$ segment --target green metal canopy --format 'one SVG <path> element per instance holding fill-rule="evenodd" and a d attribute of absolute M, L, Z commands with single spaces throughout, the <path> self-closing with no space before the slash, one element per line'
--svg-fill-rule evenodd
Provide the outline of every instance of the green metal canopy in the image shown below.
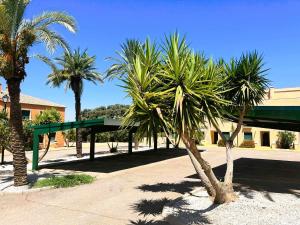
<path fill-rule="evenodd" d="M 90 159 L 93 160 L 95 153 L 95 134 L 102 132 L 115 131 L 121 129 L 121 121 L 115 119 L 105 118 L 102 118 L 93 120 L 88 120 L 77 122 L 55 123 L 43 125 L 32 126 L 33 130 L 33 153 L 32 166 L 32 170 L 38 170 L 39 152 L 39 135 L 50 133 L 55 133 L 55 132 L 67 130 L 75 128 L 90 128 L 90 132 L 91 136 L 90 141 Z M 132 134 L 137 130 L 138 124 L 130 127 L 126 127 L 127 130 L 129 130 L 129 134 L 128 138 L 129 144 L 129 148 L 128 150 L 130 154 L 132 151 Z M 157 140 L 154 140 L 154 148 L 157 148 Z"/>
<path fill-rule="evenodd" d="M 300 132 L 300 106 L 257 106 L 247 114 L 244 119 L 243 125 L 247 126 L 256 127 L 261 127 L 273 129 L 295 131 Z M 33 134 L 33 151 L 32 170 L 38 170 L 39 148 L 39 135 L 72 129 L 75 128 L 90 128 L 91 139 L 90 152 L 90 159 L 93 160 L 95 151 L 95 134 L 101 132 L 113 131 L 117 130 L 121 128 L 121 122 L 118 120 L 106 118 L 100 118 L 100 119 L 75 122 L 59 123 L 35 126 L 32 127 L 34 131 Z M 132 151 L 132 134 L 136 131 L 138 124 L 131 127 L 126 127 L 129 131 L 129 153 L 133 152 Z M 233 122 L 237 122 L 238 118 L 239 117 L 231 116 L 226 119 Z M 154 138 L 154 149 L 157 149 L 157 138 Z M 169 145 L 167 140 L 167 149 Z"/>
<path fill-rule="evenodd" d="M 247 126 L 258 127 L 268 128 L 272 129 L 285 130 L 300 132 L 300 106 L 257 106 L 247 114 L 244 119 L 243 125 Z M 237 117 L 227 118 L 233 122 L 237 122 L 238 118 Z"/>

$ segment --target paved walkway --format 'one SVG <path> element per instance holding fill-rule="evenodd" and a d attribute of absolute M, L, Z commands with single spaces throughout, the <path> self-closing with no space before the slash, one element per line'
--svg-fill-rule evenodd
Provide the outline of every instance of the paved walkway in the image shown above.
<path fill-rule="evenodd" d="M 194 177 L 194 170 L 187 156 L 182 156 L 182 152 L 161 150 L 156 153 L 154 152 L 133 154 L 130 159 L 127 155 L 117 157 L 114 159 L 96 161 L 91 164 L 84 162 L 80 164 L 66 165 L 65 168 L 47 168 L 52 170 L 61 169 L 78 171 L 82 171 L 87 173 L 98 174 L 98 179 L 93 184 L 64 189 L 49 190 L 33 193 L 21 194 L 11 194 L 0 197 L 0 224 L 14 224 L 23 225 L 27 224 L 36 225 L 59 224 L 90 225 L 166 225 L 161 216 L 161 211 L 164 204 L 172 199 L 176 198 L 189 191 L 199 185 L 199 180 Z M 244 158 L 272 159 L 284 161 L 293 161 L 299 165 L 300 163 L 300 153 L 283 151 L 263 151 L 241 150 L 235 152 L 235 159 Z M 215 167 L 222 165 L 225 161 L 224 149 L 210 149 L 204 153 L 204 157 Z M 110 164 L 112 169 L 108 170 L 106 169 Z M 300 180 L 295 180 L 295 182 L 300 182 Z"/>

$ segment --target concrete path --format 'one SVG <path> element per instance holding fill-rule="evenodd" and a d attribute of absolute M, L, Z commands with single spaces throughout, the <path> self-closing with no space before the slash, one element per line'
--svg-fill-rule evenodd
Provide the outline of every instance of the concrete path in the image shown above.
<path fill-rule="evenodd" d="M 132 161 L 127 156 L 124 158 L 120 157 L 115 160 L 110 159 L 109 164 L 114 168 L 111 170 L 103 170 L 102 165 L 107 168 L 108 164 L 101 161 L 95 162 L 88 167 L 84 164 L 68 165 L 64 168 L 68 170 L 81 171 L 87 173 L 98 174 L 98 180 L 92 184 L 66 189 L 49 190 L 33 193 L 21 194 L 9 194 L 4 196 L 0 196 L 0 224 L 14 224 L 23 225 L 28 224 L 33 225 L 48 224 L 101 225 L 167 225 L 161 216 L 161 212 L 164 205 L 171 200 L 191 191 L 199 185 L 199 180 L 193 177 L 194 171 L 189 159 L 186 155 L 181 157 L 182 153 L 165 153 L 165 149 L 160 152 L 142 155 L 135 155 L 131 156 Z M 300 163 L 300 153 L 283 151 L 263 151 L 241 150 L 235 152 L 235 159 L 244 157 L 251 158 L 271 159 L 293 161 Z M 204 157 L 215 167 L 222 165 L 225 161 L 224 149 L 216 149 L 210 149 L 204 153 Z M 144 165 L 141 165 L 141 160 L 144 160 Z M 124 166 L 127 162 L 131 166 Z M 166 157 L 159 156 L 164 154 Z"/>

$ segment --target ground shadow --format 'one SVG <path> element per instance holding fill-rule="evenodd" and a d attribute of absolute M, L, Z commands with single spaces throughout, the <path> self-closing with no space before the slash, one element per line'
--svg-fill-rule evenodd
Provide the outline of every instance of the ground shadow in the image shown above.
<path fill-rule="evenodd" d="M 183 199 L 184 198 L 179 198 L 174 201 L 170 199 L 166 198 L 160 199 L 143 199 L 136 203 L 132 205 L 132 209 L 140 215 L 147 216 L 157 216 L 162 214 L 163 209 L 167 206 L 172 208 L 174 203 L 177 205 L 175 206 L 176 210 L 172 215 L 173 218 L 188 218 L 191 224 L 212 224 L 209 220 L 204 214 L 209 211 L 214 210 L 219 205 L 214 205 L 213 203 L 207 208 L 203 210 L 186 210 L 186 208 L 190 204 Z M 149 185 L 147 184 L 136 187 L 144 192 L 175 192 L 183 194 L 193 191 L 197 187 L 201 187 L 201 182 L 197 180 L 198 181 L 185 181 L 178 183 L 160 183 Z M 142 221 L 140 220 L 135 223 L 131 223 L 131 225 L 136 224 L 154 225 L 157 224 L 169 224 L 167 223 L 156 223 L 156 221 Z"/>
<path fill-rule="evenodd" d="M 168 203 L 169 203 L 173 200 L 167 198 L 163 198 L 161 199 L 154 199 L 146 200 L 148 199 L 143 199 L 138 202 L 134 204 L 133 204 L 131 208 L 140 215 L 146 216 L 149 215 L 156 216 L 161 214 L 165 205 Z"/>
<path fill-rule="evenodd" d="M 135 221 L 131 220 L 130 221 L 128 225 L 171 225 L 165 221 L 161 220 L 157 221 L 158 220 L 148 220 L 144 219 L 142 220 L 140 219 Z"/>
<path fill-rule="evenodd" d="M 131 168 L 144 165 L 169 159 L 184 156 L 187 154 L 185 149 L 164 149 L 162 148 L 157 150 L 152 150 L 137 152 L 130 154 L 121 154 L 110 156 L 105 156 L 97 158 L 93 161 L 89 161 L 88 159 L 79 160 L 71 162 L 65 162 L 60 164 L 50 165 L 51 164 L 45 165 L 41 165 L 40 168 L 46 168 L 64 170 L 70 170 L 86 172 L 91 172 L 108 173 L 117 171 Z"/>
<path fill-rule="evenodd" d="M 182 181 L 184 182 L 176 183 L 160 183 L 149 185 L 150 184 L 145 184 L 137 187 L 137 189 L 139 189 L 145 192 L 176 192 L 182 194 L 184 194 L 192 191 L 196 187 L 202 186 L 200 181 Z"/>
<path fill-rule="evenodd" d="M 239 191 L 247 197 L 252 198 L 251 191 L 252 190 L 260 191 L 265 193 L 265 197 L 272 201 L 270 194 L 269 196 L 268 192 L 282 193 L 286 193 L 293 194 L 300 198 L 300 162 L 290 161 L 275 160 L 261 159 L 245 158 L 241 158 L 234 161 L 234 177 L 235 189 Z M 226 170 L 226 164 L 216 167 L 213 169 L 216 175 L 219 179 L 223 180 L 224 175 Z M 194 174 L 194 175 L 188 177 L 198 179 L 198 175 Z"/>

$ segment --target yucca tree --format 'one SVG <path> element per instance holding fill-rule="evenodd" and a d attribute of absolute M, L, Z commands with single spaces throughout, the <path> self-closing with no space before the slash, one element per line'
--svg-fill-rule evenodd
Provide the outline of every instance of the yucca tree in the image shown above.
<path fill-rule="evenodd" d="M 245 115 L 255 106 L 259 104 L 264 100 L 266 92 L 265 91 L 269 85 L 269 81 L 266 77 L 266 73 L 268 70 L 264 68 L 263 57 L 255 51 L 244 54 L 238 59 L 232 59 L 228 64 L 224 64 L 224 75 L 227 81 L 223 83 L 223 88 L 227 90 L 222 97 L 232 103 L 222 111 L 223 117 L 230 118 L 237 120 L 237 124 L 230 136 L 226 138 L 215 121 L 211 121 L 221 137 L 226 144 L 227 168 L 224 180 L 224 185 L 228 190 L 232 190 L 233 170 L 234 165 L 232 151 L 234 141 L 241 129 Z"/>
<path fill-rule="evenodd" d="M 60 87 L 65 82 L 65 89 L 70 89 L 73 91 L 75 99 L 75 103 L 76 121 L 81 121 L 81 96 L 83 91 L 84 81 L 85 80 L 89 81 L 95 84 L 98 82 L 103 82 L 100 74 L 95 67 L 96 56 L 89 56 L 86 50 L 82 52 L 78 49 L 73 52 L 66 51 L 62 57 L 57 58 L 52 62 L 44 57 L 43 60 L 50 65 L 52 69 L 52 73 L 48 75 L 47 85 L 48 84 L 54 87 Z M 82 157 L 82 137 L 80 129 L 76 129 L 76 152 L 78 158 Z"/>
<path fill-rule="evenodd" d="M 20 85 L 26 76 L 26 72 L 25 68 L 29 61 L 28 53 L 31 47 L 40 43 L 44 43 L 48 51 L 54 52 L 57 46 L 67 48 L 67 44 L 63 38 L 56 32 L 51 29 L 51 25 L 61 25 L 71 32 L 75 32 L 76 28 L 74 19 L 70 16 L 61 12 L 45 12 L 38 16 L 31 19 L 25 19 L 24 16 L 30 2 L 29 0 L 0 0 L 0 74 L 7 82 L 10 99 L 10 123 L 12 132 L 11 139 L 11 146 L 13 155 L 14 173 L 14 185 L 19 186 L 27 184 L 27 172 L 24 146 L 22 118 L 20 100 Z"/>
<path fill-rule="evenodd" d="M 127 40 L 121 47 L 121 51 L 117 53 L 120 58 L 109 58 L 115 62 L 108 70 L 106 76 L 109 78 L 119 77 L 124 83 L 124 87 L 130 97 L 134 96 L 137 104 L 133 104 L 127 112 L 135 114 L 138 110 L 140 112 L 139 116 L 135 120 L 135 121 L 141 123 L 140 130 L 136 136 L 137 140 L 141 138 L 145 135 L 150 139 L 157 134 L 159 125 L 159 119 L 156 112 L 156 107 L 152 108 L 147 104 L 152 102 L 158 98 L 152 95 L 157 87 L 156 85 L 155 78 L 160 67 L 160 54 L 161 54 L 156 45 L 151 43 L 150 39 L 147 39 L 144 44 L 136 40 Z M 131 117 L 126 117 L 124 123 L 124 124 L 129 125 L 133 121 Z M 140 110 L 143 109 L 143 112 Z"/>
<path fill-rule="evenodd" d="M 223 99 L 223 95 L 228 91 L 221 86 L 226 80 L 224 77 L 224 70 L 222 65 L 206 59 L 201 55 L 193 53 L 186 43 L 185 39 L 180 39 L 178 33 L 167 38 L 163 46 L 163 60 L 161 70 L 157 78 L 164 84 L 161 91 L 168 93 L 164 95 L 165 101 L 161 101 L 161 113 L 160 117 L 164 127 L 178 133 L 182 141 L 185 145 L 190 156 L 198 162 L 198 169 L 196 169 L 201 179 L 209 194 L 213 196 L 216 203 L 222 203 L 230 201 L 232 193 L 227 193 L 222 183 L 216 177 L 210 165 L 202 156 L 197 147 L 195 142 L 196 136 L 196 132 L 206 125 L 206 121 L 212 122 L 216 122 L 218 117 L 222 117 L 222 111 L 230 102 Z"/>
<path fill-rule="evenodd" d="M 178 34 L 174 34 L 167 38 L 160 51 L 147 40 L 145 44 L 140 44 L 141 51 L 135 52 L 131 54 L 125 54 L 126 51 L 122 51 L 119 60 L 108 70 L 108 74 L 119 75 L 124 83 L 124 87 L 133 102 L 124 120 L 124 127 L 139 122 L 138 135 L 150 135 L 159 129 L 163 129 L 168 137 L 172 133 L 176 133 L 182 140 L 185 145 L 197 171 L 208 193 L 214 197 L 216 202 L 221 203 L 225 202 L 225 194 L 222 183 L 215 176 L 209 163 L 204 160 L 195 143 L 195 134 L 205 123 L 207 118 L 211 121 L 216 121 L 215 115 L 222 116 L 221 110 L 230 103 L 222 98 L 224 91 L 221 85 L 224 82 L 223 67 L 208 60 L 202 55 L 193 53 L 185 42 L 185 39 L 180 39 Z M 135 56 L 132 60 L 127 59 L 126 55 Z M 123 68 L 120 70 L 115 70 L 115 68 Z M 117 72 L 111 74 L 111 70 Z"/>

